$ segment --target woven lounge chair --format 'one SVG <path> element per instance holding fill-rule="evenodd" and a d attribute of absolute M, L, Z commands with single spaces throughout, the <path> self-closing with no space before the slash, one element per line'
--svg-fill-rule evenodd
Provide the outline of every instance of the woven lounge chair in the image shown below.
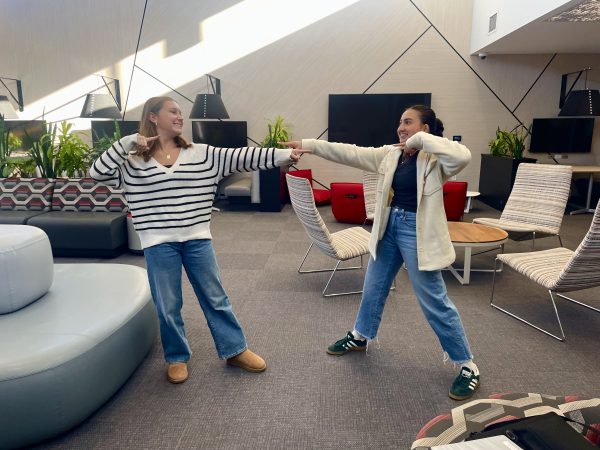
<path fill-rule="evenodd" d="M 560 341 L 566 340 L 555 302 L 554 295 L 600 313 L 600 309 L 591 306 L 568 297 L 564 293 L 586 289 L 600 286 L 600 201 L 596 208 L 592 223 L 585 237 L 575 251 L 560 247 L 552 249 L 525 253 L 499 254 L 496 259 L 496 263 L 500 261 L 548 290 L 553 308 L 560 329 L 561 337 L 553 334 L 509 311 L 500 307 L 494 303 L 494 290 L 496 273 L 494 273 L 491 296 L 491 306 Z"/>
<path fill-rule="evenodd" d="M 557 236 L 562 247 L 562 241 L 559 233 L 570 190 L 572 171 L 572 166 L 541 164 L 521 163 L 518 168 L 514 184 L 504 209 L 499 219 L 489 218 L 475 218 L 473 222 L 503 229 L 509 233 L 509 238 L 516 241 L 532 239 L 532 251 L 535 247 L 535 238 L 540 237 Z"/>
<path fill-rule="evenodd" d="M 293 176 L 293 172 L 286 176 L 290 199 L 295 212 L 311 240 L 311 243 L 298 269 L 298 273 L 332 272 L 322 293 L 324 297 L 354 294 L 359 294 L 363 291 L 328 293 L 328 288 L 336 272 L 340 270 L 363 269 L 362 256 L 369 253 L 368 244 L 370 237 L 370 233 L 361 227 L 351 227 L 341 231 L 330 233 L 316 208 L 311 187 L 307 179 Z M 337 261 L 333 269 L 302 270 L 302 267 L 314 245 L 324 253 Z M 350 260 L 355 258 L 360 258 L 360 266 L 339 268 L 342 261 Z"/>

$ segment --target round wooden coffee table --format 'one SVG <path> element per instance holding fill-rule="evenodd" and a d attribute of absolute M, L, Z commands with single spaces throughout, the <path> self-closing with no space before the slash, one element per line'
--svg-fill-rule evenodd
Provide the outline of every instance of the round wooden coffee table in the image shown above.
<path fill-rule="evenodd" d="M 504 243 L 508 240 L 508 233 L 501 229 L 485 225 L 463 222 L 448 222 L 448 229 L 452 243 L 456 248 L 460 247 L 464 248 L 464 263 L 461 276 L 456 268 L 451 265 L 448 268 L 462 285 L 469 284 L 471 271 L 486 272 L 494 271 L 490 269 L 472 269 L 471 264 L 472 248 L 479 248 L 498 247 L 502 252 Z"/>

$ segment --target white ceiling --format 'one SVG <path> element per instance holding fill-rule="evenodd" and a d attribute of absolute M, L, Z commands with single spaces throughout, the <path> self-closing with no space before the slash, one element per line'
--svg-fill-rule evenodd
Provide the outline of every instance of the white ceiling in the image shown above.
<path fill-rule="evenodd" d="M 534 20 L 510 33 L 481 48 L 478 52 L 485 52 L 489 54 L 519 54 L 562 53 L 600 53 L 600 0 L 585 0 L 574 5 L 570 3 L 567 7 L 555 10 Z"/>

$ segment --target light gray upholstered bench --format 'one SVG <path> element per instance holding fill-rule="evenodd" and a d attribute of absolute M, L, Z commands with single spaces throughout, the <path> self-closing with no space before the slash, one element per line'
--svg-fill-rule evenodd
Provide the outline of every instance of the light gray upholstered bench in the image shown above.
<path fill-rule="evenodd" d="M 127 380 L 143 360 L 156 338 L 158 327 L 145 270 L 135 266 L 116 264 L 57 264 L 53 266 L 49 243 L 42 230 L 25 225 L 0 225 L 0 310 L 4 306 L 0 318 L 0 448 L 22 447 L 53 437 L 79 424 L 109 399 Z M 45 284 L 52 284 L 48 292 L 41 292 Z M 33 284 L 36 289 L 30 289 L 27 284 Z M 43 283 L 35 282 L 39 276 Z M 40 297 L 31 299 L 27 295 Z"/>

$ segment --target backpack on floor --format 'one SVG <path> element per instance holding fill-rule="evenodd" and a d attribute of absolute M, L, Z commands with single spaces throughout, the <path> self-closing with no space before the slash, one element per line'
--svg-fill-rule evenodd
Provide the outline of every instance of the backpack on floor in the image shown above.
<path fill-rule="evenodd" d="M 496 423 L 487 427 L 482 431 L 473 433 L 464 441 L 472 441 L 499 435 L 503 435 L 525 450 L 587 450 L 599 448 L 591 443 L 582 435 L 566 422 L 574 422 L 587 431 L 600 434 L 596 429 L 559 415 L 553 412 L 545 414 Z"/>

